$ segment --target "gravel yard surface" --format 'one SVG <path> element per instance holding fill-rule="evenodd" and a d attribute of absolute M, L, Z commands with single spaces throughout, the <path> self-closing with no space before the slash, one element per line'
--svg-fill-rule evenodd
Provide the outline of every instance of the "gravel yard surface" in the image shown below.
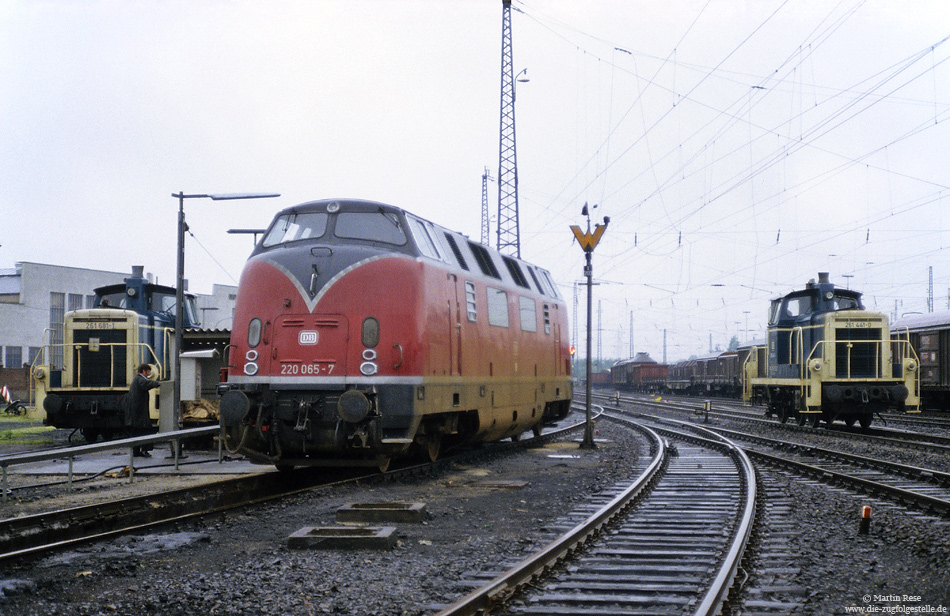
<path fill-rule="evenodd" d="M 514 562 L 555 534 L 549 527 L 586 496 L 632 475 L 638 456 L 636 440 L 624 430 L 601 423 L 598 450 L 583 453 L 576 442 L 566 442 L 504 455 L 470 466 L 460 465 L 430 478 L 321 489 L 273 503 L 177 526 L 159 534 L 129 537 L 93 545 L 30 563 L 0 568 L 0 613 L 22 616 L 56 614 L 426 614 L 461 597 L 472 587 L 471 576 L 484 569 L 495 571 L 503 561 Z M 337 508 L 352 502 L 425 502 L 429 518 L 422 523 L 397 525 L 398 544 L 390 551 L 294 550 L 287 547 L 288 535 L 306 526 L 334 526 Z"/>
<path fill-rule="evenodd" d="M 641 451 L 637 438 L 607 422 L 599 422 L 598 450 L 584 453 L 575 441 L 553 444 L 451 468 L 427 478 L 318 489 L 277 502 L 178 525 L 156 534 L 128 537 L 89 546 L 36 561 L 0 567 L 0 614 L 32 615 L 151 614 L 311 614 L 412 615 L 431 614 L 467 593 L 481 578 L 493 576 L 553 538 L 560 518 L 593 494 L 634 476 Z M 777 473 L 797 505 L 794 515 L 802 533 L 789 542 L 789 549 L 800 556 L 796 581 L 808 591 L 796 613 L 819 615 L 847 613 L 852 606 L 869 612 L 899 605 L 911 608 L 950 606 L 946 577 L 950 567 L 950 522 L 827 486 Z M 397 545 L 389 551 L 297 550 L 288 548 L 288 535 L 306 526 L 334 526 L 337 508 L 353 502 L 424 502 L 429 513 L 423 523 L 397 525 Z M 858 535 L 859 506 L 872 505 L 874 514 L 870 535 Z M 767 563 L 749 561 L 750 584 L 768 582 Z"/>

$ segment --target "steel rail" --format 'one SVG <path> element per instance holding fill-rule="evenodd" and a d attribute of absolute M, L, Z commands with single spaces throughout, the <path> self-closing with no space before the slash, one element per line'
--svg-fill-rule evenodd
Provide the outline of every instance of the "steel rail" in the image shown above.
<path fill-rule="evenodd" d="M 846 434 L 851 437 L 870 442 L 889 444 L 896 446 L 940 453 L 950 453 L 950 437 L 925 433 L 918 433 L 877 428 L 861 429 L 850 429 L 843 425 L 826 426 L 821 430 L 792 423 L 784 424 L 759 417 L 747 412 L 713 408 L 708 410 L 708 414 L 771 426 L 788 431 L 809 434 L 825 435 Z M 678 400 L 673 402 L 666 400 L 661 403 L 650 400 L 625 397 L 620 400 L 628 403 L 657 408 L 661 410 L 672 409 L 683 412 L 702 413 L 707 412 L 696 405 Z M 602 396 L 602 399 L 616 400 L 616 396 Z"/>
<path fill-rule="evenodd" d="M 874 493 L 886 495 L 899 502 L 914 504 L 923 509 L 946 516 L 950 516 L 950 501 L 941 499 L 909 490 L 863 478 L 776 456 L 772 454 L 751 449 L 746 449 L 747 453 L 751 456 L 760 459 L 773 465 L 783 467 L 799 473 L 811 476 L 826 482 L 835 482 L 855 487 Z"/>
<path fill-rule="evenodd" d="M 713 583 L 694 613 L 697 616 L 710 616 L 720 612 L 731 588 L 753 529 L 756 509 L 757 487 L 755 469 L 745 451 L 730 440 L 707 429 L 697 426 L 689 426 L 691 429 L 707 433 L 715 440 L 721 441 L 736 462 L 745 483 L 745 500 L 740 520 L 735 532 L 735 537 Z"/>
<path fill-rule="evenodd" d="M 710 430 L 739 439 L 767 445 L 776 449 L 819 455 L 827 458 L 836 459 L 851 464 L 876 468 L 892 474 L 899 474 L 914 479 L 931 482 L 944 486 L 950 486 L 950 472 L 935 470 L 863 456 L 802 444 L 788 442 L 752 434 L 717 427 Z"/>
<path fill-rule="evenodd" d="M 385 472 L 361 472 L 357 476 L 338 481 L 329 481 L 321 474 L 308 473 L 305 469 L 288 473 L 265 472 L 184 488 L 88 505 L 0 520 L 0 562 L 14 560 L 152 528 L 178 521 L 281 498 L 317 487 L 350 481 L 387 480 L 435 470 L 459 461 L 489 454 L 502 453 L 557 439 L 584 427 L 585 422 L 578 422 L 526 440 L 496 443 L 424 464 L 414 464 Z M 44 459 L 56 459 L 51 451 L 21 455 Z M 87 447 L 99 450 L 109 450 L 107 443 Z M 66 451 L 83 449 L 78 447 Z"/>
<path fill-rule="evenodd" d="M 754 449 L 745 448 L 749 456 L 828 482 L 835 482 L 869 492 L 884 495 L 898 502 L 916 505 L 923 510 L 950 517 L 950 500 L 940 498 L 906 488 L 889 485 L 881 482 L 790 459 Z M 871 468 L 889 469 L 898 472 L 905 477 L 945 487 L 950 479 L 950 474 L 940 471 L 868 458 L 821 448 L 786 442 L 759 436 L 740 433 L 723 428 L 701 428 L 703 429 L 727 433 L 763 444 L 768 444 L 777 448 L 789 448 L 812 452 L 842 461 Z M 638 413 L 633 414 L 668 423 L 682 423 L 677 420 Z"/>
<path fill-rule="evenodd" d="M 655 481 L 669 456 L 669 450 L 665 442 L 652 429 L 637 426 L 651 439 L 653 458 L 644 472 L 626 489 L 584 521 L 532 556 L 522 561 L 498 577 L 438 612 L 437 616 L 468 616 L 486 613 L 525 586 L 556 566 L 583 546 L 634 502 L 637 496 L 641 494 Z"/>
<path fill-rule="evenodd" d="M 756 510 L 757 488 L 755 469 L 745 451 L 729 439 L 706 428 L 688 422 L 667 418 L 650 418 L 706 435 L 701 436 L 658 426 L 651 426 L 655 430 L 674 438 L 684 439 L 724 450 L 735 461 L 745 486 L 743 504 L 738 524 L 733 532 L 733 540 L 717 572 L 713 582 L 694 612 L 694 616 L 711 616 L 720 612 L 732 586 L 753 529 Z"/>

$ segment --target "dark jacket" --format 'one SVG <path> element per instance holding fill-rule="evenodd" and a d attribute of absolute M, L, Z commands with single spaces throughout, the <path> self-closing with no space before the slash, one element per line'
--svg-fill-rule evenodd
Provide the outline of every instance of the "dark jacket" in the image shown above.
<path fill-rule="evenodd" d="M 152 424 L 149 416 L 148 407 L 148 390 L 156 388 L 160 386 L 159 382 L 150 380 L 138 373 L 133 380 L 126 399 L 125 420 L 126 425 L 133 428 L 151 428 Z"/>

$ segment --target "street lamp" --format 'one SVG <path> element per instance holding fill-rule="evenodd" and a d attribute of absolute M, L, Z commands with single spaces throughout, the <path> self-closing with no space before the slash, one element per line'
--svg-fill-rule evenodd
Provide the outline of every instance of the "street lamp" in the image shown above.
<path fill-rule="evenodd" d="M 183 344 L 184 296 L 184 237 L 187 226 L 185 219 L 183 207 L 184 199 L 201 198 L 208 198 L 214 200 L 235 200 L 280 197 L 279 193 L 239 193 L 217 194 L 186 194 L 179 192 L 171 195 L 179 200 L 179 206 L 177 232 L 177 260 L 176 293 L 175 346 L 173 350 L 174 356 L 174 390 L 171 426 L 165 426 L 167 430 L 171 431 L 179 429 L 181 414 L 181 351 Z M 160 419 L 160 430 L 162 423 Z"/>

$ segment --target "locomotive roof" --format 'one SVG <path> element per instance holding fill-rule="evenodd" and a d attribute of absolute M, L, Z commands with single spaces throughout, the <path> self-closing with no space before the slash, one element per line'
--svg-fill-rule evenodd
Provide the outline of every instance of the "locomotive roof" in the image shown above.
<path fill-rule="evenodd" d="M 265 241 L 273 226 L 280 217 L 292 214 L 345 211 L 350 212 L 380 212 L 408 218 L 410 225 L 406 232 L 413 241 L 403 246 L 391 246 L 396 250 L 435 259 L 467 271 L 474 275 L 482 275 L 510 283 L 555 299 L 562 299 L 556 285 L 547 270 L 513 256 L 503 255 L 494 248 L 474 241 L 462 234 L 422 218 L 400 207 L 365 199 L 340 198 L 309 201 L 288 207 L 279 211 L 255 250 L 254 254 L 269 250 L 275 245 L 266 246 Z M 417 222 L 430 227 L 435 236 L 421 240 Z M 421 235 L 429 235 L 429 231 L 423 231 Z"/>
<path fill-rule="evenodd" d="M 804 289 L 796 290 L 775 299 L 778 300 L 789 297 L 802 296 L 823 296 L 830 292 L 835 296 L 842 297 L 849 297 L 859 300 L 863 293 L 847 288 L 842 289 L 831 282 L 828 272 L 819 272 L 818 281 L 812 279 L 807 282 Z M 824 299 L 832 299 L 829 296 Z"/>

